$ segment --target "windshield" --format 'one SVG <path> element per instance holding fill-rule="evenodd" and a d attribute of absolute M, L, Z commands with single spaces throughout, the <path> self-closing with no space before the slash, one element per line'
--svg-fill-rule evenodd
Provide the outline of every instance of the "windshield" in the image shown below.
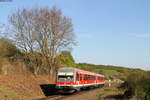
<path fill-rule="evenodd" d="M 58 77 L 58 81 L 65 82 L 73 82 L 73 76 L 65 75 L 59 75 Z"/>

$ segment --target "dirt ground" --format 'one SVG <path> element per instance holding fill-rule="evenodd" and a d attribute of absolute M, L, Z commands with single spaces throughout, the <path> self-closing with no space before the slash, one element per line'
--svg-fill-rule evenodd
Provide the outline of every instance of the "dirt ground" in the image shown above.
<path fill-rule="evenodd" d="M 56 94 L 47 96 L 43 98 L 39 97 L 41 98 L 36 98 L 33 100 L 100 100 L 100 96 L 99 93 L 100 93 L 102 88 L 93 88 L 95 89 L 81 90 L 81 91 L 69 94 Z"/>
<path fill-rule="evenodd" d="M 23 100 L 29 100 L 36 97 L 40 97 L 44 96 L 44 95 L 41 88 L 40 89 L 40 85 L 45 84 L 49 84 L 54 83 L 49 76 L 38 76 L 36 77 L 32 75 L 25 76 L 23 75 L 0 75 L 0 83 L 4 85 L 9 89 L 12 90 L 17 93 L 21 96 Z"/>
<path fill-rule="evenodd" d="M 81 93 L 80 95 L 80 93 L 77 95 L 73 95 L 69 97 L 62 99 L 63 100 L 100 100 L 99 96 L 100 88 L 92 90 L 87 90 L 89 91 L 85 93 Z M 81 90 L 81 92 L 82 92 L 82 91 Z"/>

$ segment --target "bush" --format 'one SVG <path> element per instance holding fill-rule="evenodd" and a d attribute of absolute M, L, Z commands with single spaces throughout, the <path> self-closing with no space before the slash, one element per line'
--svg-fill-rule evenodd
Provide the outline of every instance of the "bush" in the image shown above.
<path fill-rule="evenodd" d="M 133 97 L 133 96 L 137 98 L 139 100 L 150 100 L 150 76 L 145 72 L 146 73 L 142 72 L 134 72 L 130 74 L 129 74 L 125 82 L 123 87 L 127 89 L 125 93 L 125 96 L 129 98 Z"/>
<path fill-rule="evenodd" d="M 11 40 L 4 38 L 0 38 L 0 56 L 5 57 L 10 57 L 14 56 L 18 54 L 20 54 L 20 53 L 19 49 L 15 46 Z"/>
<path fill-rule="evenodd" d="M 76 66 L 75 62 L 70 52 L 68 51 L 63 51 L 58 57 L 58 58 L 60 61 L 60 62 L 63 66 L 74 67 Z"/>

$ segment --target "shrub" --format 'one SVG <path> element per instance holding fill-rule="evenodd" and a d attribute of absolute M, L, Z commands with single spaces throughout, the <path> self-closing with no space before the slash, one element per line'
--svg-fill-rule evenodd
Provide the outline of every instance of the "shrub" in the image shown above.
<path fill-rule="evenodd" d="M 68 51 L 63 51 L 59 56 L 58 58 L 63 66 L 67 66 L 74 67 L 76 66 L 75 62 L 70 52 Z"/>
<path fill-rule="evenodd" d="M 133 96 L 137 98 L 139 100 L 150 100 L 150 76 L 145 72 L 146 73 L 142 72 L 134 72 L 130 74 L 129 74 L 125 82 L 123 87 L 127 89 L 125 93 L 125 96 L 129 98 L 133 97 Z"/>
<path fill-rule="evenodd" d="M 20 53 L 19 49 L 15 46 L 11 40 L 4 38 L 0 38 L 0 56 L 5 57 L 10 57 L 14 56 L 18 54 L 20 54 Z"/>

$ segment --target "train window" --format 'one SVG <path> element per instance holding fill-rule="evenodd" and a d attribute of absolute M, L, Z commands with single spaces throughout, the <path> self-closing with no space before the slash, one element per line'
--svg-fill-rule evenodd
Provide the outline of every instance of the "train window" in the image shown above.
<path fill-rule="evenodd" d="M 99 77 L 99 80 L 101 80 L 101 77 Z"/>
<path fill-rule="evenodd" d="M 93 74 L 91 77 L 91 80 L 93 80 Z"/>
<path fill-rule="evenodd" d="M 95 76 L 92 75 L 92 80 L 95 80 Z"/>
<path fill-rule="evenodd" d="M 87 80 L 90 80 L 90 75 L 87 75 Z"/>
<path fill-rule="evenodd" d="M 103 77 L 98 77 L 98 80 L 103 80 Z"/>
<path fill-rule="evenodd" d="M 86 80 L 86 74 L 84 74 L 84 80 Z"/>
<path fill-rule="evenodd" d="M 85 73 L 84 80 L 90 80 L 90 75 L 86 75 Z"/>
<path fill-rule="evenodd" d="M 90 75 L 90 80 L 92 80 L 92 75 Z"/>
<path fill-rule="evenodd" d="M 79 73 L 76 73 L 76 80 L 79 81 Z"/>
<path fill-rule="evenodd" d="M 84 80 L 86 80 L 86 74 L 84 74 Z"/>
<path fill-rule="evenodd" d="M 88 80 L 88 75 L 86 75 L 86 80 Z"/>
<path fill-rule="evenodd" d="M 82 74 L 80 72 L 80 82 L 82 79 Z"/>
<path fill-rule="evenodd" d="M 93 74 L 91 77 L 91 80 L 93 80 Z"/>
<path fill-rule="evenodd" d="M 93 80 L 96 80 L 96 76 L 93 76 Z"/>
<path fill-rule="evenodd" d="M 88 76 L 88 80 L 90 80 L 91 76 L 89 74 Z"/>
<path fill-rule="evenodd" d="M 90 75 L 88 75 L 88 80 L 92 80 L 92 76 Z"/>
<path fill-rule="evenodd" d="M 103 80 L 104 80 L 103 76 L 102 79 Z"/>
<path fill-rule="evenodd" d="M 68 76 L 64 75 L 59 75 L 58 77 L 58 81 L 67 82 L 73 82 L 73 76 L 66 75 Z"/>

